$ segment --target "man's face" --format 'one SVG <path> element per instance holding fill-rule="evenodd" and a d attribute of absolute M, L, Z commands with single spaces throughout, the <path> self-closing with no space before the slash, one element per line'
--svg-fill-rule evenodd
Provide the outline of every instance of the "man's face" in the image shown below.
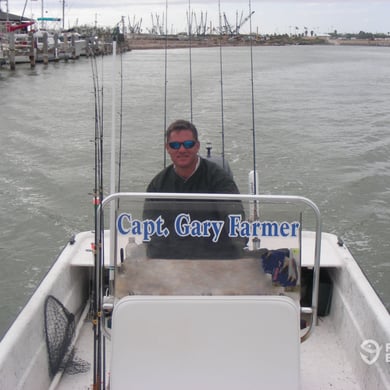
<path fill-rule="evenodd" d="M 171 133 L 166 146 L 169 154 L 174 165 L 178 168 L 185 169 L 195 167 L 198 159 L 197 155 L 200 146 L 198 141 L 195 140 L 191 131 L 192 130 L 181 130 L 177 131 L 174 131 Z M 193 147 L 187 148 L 181 143 L 186 141 L 192 141 L 195 143 Z M 168 144 L 174 142 L 180 143 L 179 149 L 175 149 Z"/>

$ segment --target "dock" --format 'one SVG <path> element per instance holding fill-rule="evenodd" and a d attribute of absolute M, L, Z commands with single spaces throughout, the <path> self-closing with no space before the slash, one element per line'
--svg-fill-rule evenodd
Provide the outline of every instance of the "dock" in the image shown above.
<path fill-rule="evenodd" d="M 35 32 L 22 33 L 10 32 L 0 32 L 0 66 L 7 67 L 11 70 L 15 70 L 18 64 L 24 64 L 28 63 L 33 68 L 38 63 L 48 64 L 49 62 L 53 62 L 75 60 L 82 56 L 101 55 L 112 54 L 113 41 L 115 37 L 111 36 L 107 36 L 100 38 L 95 36 L 89 37 L 85 37 L 75 32 L 63 33 L 44 31 L 39 30 Z M 130 50 L 127 44 L 123 42 L 117 46 L 119 51 L 126 51 Z"/>

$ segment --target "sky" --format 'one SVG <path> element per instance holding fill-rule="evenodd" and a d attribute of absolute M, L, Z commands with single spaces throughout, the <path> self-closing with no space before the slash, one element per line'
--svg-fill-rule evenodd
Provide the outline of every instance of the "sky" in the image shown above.
<path fill-rule="evenodd" d="M 177 33 L 186 31 L 187 21 L 187 15 L 195 14 L 199 25 L 203 14 L 203 20 L 207 20 L 207 26 L 219 27 L 219 14 L 225 14 L 230 25 L 236 25 L 237 14 L 239 19 L 244 18 L 254 11 L 251 22 L 247 21 L 241 28 L 241 33 L 256 32 L 264 34 L 304 32 L 306 28 L 318 35 L 336 31 L 340 33 L 357 33 L 361 31 L 376 33 L 390 33 L 390 0 L 272 0 L 151 0 L 65 0 L 65 28 L 83 24 L 114 27 L 124 17 L 125 25 L 141 22 L 141 27 L 144 33 L 152 28 L 152 14 L 155 25 L 158 18 L 160 24 L 167 19 L 168 33 Z M 64 0 L 8 0 L 8 9 L 10 13 L 22 14 L 25 6 L 24 16 L 36 18 L 41 17 L 43 1 L 43 16 L 62 18 L 62 4 Z M 0 0 L 1 10 L 6 11 L 7 1 Z M 51 27 L 61 27 L 61 22 Z"/>

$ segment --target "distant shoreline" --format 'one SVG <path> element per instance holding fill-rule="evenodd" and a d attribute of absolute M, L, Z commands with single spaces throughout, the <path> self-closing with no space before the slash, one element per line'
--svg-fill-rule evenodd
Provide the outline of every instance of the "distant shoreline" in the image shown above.
<path fill-rule="evenodd" d="M 125 39 L 126 45 L 129 50 L 168 49 L 187 48 L 192 47 L 196 48 L 205 47 L 210 47 L 227 46 L 231 47 L 242 46 L 248 46 L 252 43 L 255 46 L 275 46 L 298 45 L 331 45 L 354 46 L 382 46 L 386 47 L 390 46 L 390 39 L 332 39 L 325 37 L 262 37 L 257 37 L 251 41 L 248 36 L 226 37 L 213 36 L 201 37 L 194 37 L 190 39 L 186 36 L 151 36 L 135 35 Z"/>

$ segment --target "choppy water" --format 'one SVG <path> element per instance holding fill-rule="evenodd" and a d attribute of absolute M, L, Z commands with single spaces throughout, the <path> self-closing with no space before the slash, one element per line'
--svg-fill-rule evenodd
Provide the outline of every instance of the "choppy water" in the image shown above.
<path fill-rule="evenodd" d="M 254 47 L 254 74 L 256 149 L 261 193 L 304 195 L 317 203 L 323 215 L 323 229 L 343 237 L 385 304 L 390 308 L 389 262 L 390 212 L 390 117 L 389 111 L 390 81 L 390 52 L 388 48 L 365 47 L 292 46 L 288 47 Z M 73 233 L 93 228 L 91 193 L 93 189 L 94 135 L 94 99 L 91 65 L 87 58 L 75 62 L 41 65 L 32 70 L 27 66 L 19 66 L 14 74 L 0 67 L 0 151 L 1 155 L 0 174 L 0 262 L 0 333 L 1 337 L 54 261 L 59 251 Z M 122 57 L 123 73 L 123 138 L 122 190 L 143 191 L 150 179 L 163 165 L 162 136 L 164 121 L 164 50 L 129 52 Z M 222 51 L 223 66 L 224 114 L 226 153 L 241 191 L 247 192 L 247 171 L 252 168 L 252 138 L 250 48 L 227 48 Z M 220 74 L 219 49 L 192 49 L 192 64 L 193 120 L 200 131 L 201 143 L 212 142 L 216 153 L 220 152 L 221 134 Z M 179 118 L 190 119 L 189 50 L 173 50 L 168 52 L 167 121 Z M 98 61 L 106 104 L 105 117 L 105 132 L 109 137 L 111 116 L 110 57 Z"/>

